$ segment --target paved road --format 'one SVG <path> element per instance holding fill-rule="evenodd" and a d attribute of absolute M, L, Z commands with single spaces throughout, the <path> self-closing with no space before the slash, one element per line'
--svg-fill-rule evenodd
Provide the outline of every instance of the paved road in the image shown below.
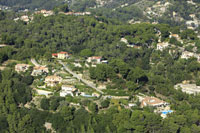
<path fill-rule="evenodd" d="M 95 84 L 91 83 L 90 83 L 86 80 L 81 77 L 72 71 L 60 60 L 58 61 L 63 67 L 63 68 L 75 77 L 79 80 L 81 81 L 90 87 L 94 89 L 100 93 L 103 94 L 103 92 L 99 89 L 97 88 Z"/>
<path fill-rule="evenodd" d="M 36 60 L 32 58 L 31 61 L 35 66 L 40 66 L 40 64 L 38 64 Z"/>

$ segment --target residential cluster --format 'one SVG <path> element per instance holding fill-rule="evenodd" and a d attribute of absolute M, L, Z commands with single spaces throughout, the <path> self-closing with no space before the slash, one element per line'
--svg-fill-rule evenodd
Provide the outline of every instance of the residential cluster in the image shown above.
<path fill-rule="evenodd" d="M 82 16 L 87 15 L 91 15 L 91 12 L 71 12 L 63 13 L 65 12 L 60 12 L 60 14 L 69 15 Z"/>
<path fill-rule="evenodd" d="M 34 89 L 36 93 L 36 95 L 43 95 L 47 97 L 54 95 L 57 93 L 60 97 L 64 97 L 69 96 L 73 97 L 92 98 L 98 98 L 102 95 L 96 91 L 92 91 L 90 94 L 84 90 L 86 88 L 80 89 L 76 86 L 78 81 L 80 85 L 80 79 L 76 79 L 68 74 L 68 76 L 67 76 L 65 71 L 61 68 L 53 71 L 53 69 L 50 69 L 46 66 L 37 65 L 35 64 L 36 65 L 32 68 L 32 72 L 31 75 L 35 77 L 37 82 L 42 82 L 42 84 L 40 85 L 35 85 Z M 170 105 L 169 103 L 159 99 L 155 97 L 151 97 L 143 95 L 139 100 L 141 104 L 140 105 L 141 108 L 149 107 L 153 107 L 155 113 L 156 113 L 160 114 L 162 118 L 166 118 L 168 114 L 172 113 L 174 111 L 170 109 Z M 89 66 L 90 67 L 94 67 L 91 65 L 96 65 L 109 62 L 106 60 L 101 56 L 90 56 L 92 57 L 88 57 L 85 61 Z M 55 61 L 68 61 L 69 58 L 74 58 L 67 52 L 62 51 L 58 53 L 52 53 L 52 59 L 55 59 Z M 15 69 L 18 73 L 22 72 L 26 72 L 32 66 L 28 64 L 16 64 Z M 130 97 L 126 96 L 112 96 L 103 94 L 102 99 L 127 99 Z M 127 104 L 127 106 L 123 105 L 126 107 L 130 109 L 136 106 L 136 101 L 131 101 Z M 76 62 L 74 62 L 70 64 L 76 63 L 74 64 L 80 64 Z M 77 68 L 80 65 L 76 65 Z M 37 76 L 38 76 L 40 77 L 38 79 Z"/>

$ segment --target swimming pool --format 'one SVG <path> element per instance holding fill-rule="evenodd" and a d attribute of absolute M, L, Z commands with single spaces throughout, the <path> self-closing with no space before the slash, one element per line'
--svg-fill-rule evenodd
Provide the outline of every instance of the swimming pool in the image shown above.
<path fill-rule="evenodd" d="M 161 112 L 163 113 L 161 114 L 166 114 L 164 115 L 174 112 L 171 110 L 166 110 Z"/>

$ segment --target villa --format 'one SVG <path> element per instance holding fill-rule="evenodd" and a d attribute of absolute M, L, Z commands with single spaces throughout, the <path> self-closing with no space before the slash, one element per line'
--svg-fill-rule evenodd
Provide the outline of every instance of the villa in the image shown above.
<path fill-rule="evenodd" d="M 157 98 L 153 97 L 147 97 L 149 96 L 145 97 L 141 102 L 141 105 L 140 105 L 142 108 L 146 106 L 159 107 L 163 107 L 168 105 L 170 104 L 166 102 Z"/>
<path fill-rule="evenodd" d="M 93 57 L 89 57 L 87 60 L 88 63 L 93 63 L 100 64 L 101 63 L 102 57 L 100 56 L 91 56 Z"/>
<path fill-rule="evenodd" d="M 179 89 L 181 89 L 181 91 L 186 93 L 189 94 L 194 94 L 195 95 L 200 93 L 200 86 L 195 85 L 197 84 L 184 83 L 181 83 L 177 84 L 173 87 L 178 90 Z"/>
<path fill-rule="evenodd" d="M 53 11 L 49 11 L 42 9 L 44 10 L 38 11 L 36 11 L 35 14 L 43 14 L 44 17 L 50 16 L 54 14 Z"/>
<path fill-rule="evenodd" d="M 70 54 L 67 52 L 61 52 L 57 53 L 54 53 L 52 54 L 52 58 L 64 59 L 69 58 Z"/>
<path fill-rule="evenodd" d="M 19 72 L 17 73 L 22 72 L 26 72 L 30 66 L 31 65 L 25 64 L 19 64 L 15 65 L 15 71 Z"/>
<path fill-rule="evenodd" d="M 197 61 L 200 61 L 200 54 L 197 54 L 192 52 L 184 51 L 181 56 L 182 59 L 186 59 L 193 58 L 191 57 L 197 58 Z"/>
<path fill-rule="evenodd" d="M 77 89 L 73 86 L 68 85 L 64 85 L 63 84 L 62 89 L 60 93 L 60 96 L 63 97 L 68 96 L 66 95 L 71 95 L 73 98 L 74 94 L 74 93 Z"/>
<path fill-rule="evenodd" d="M 167 42 L 161 42 L 163 43 L 158 43 L 157 46 L 157 50 L 163 51 L 165 49 L 169 46 L 169 43 Z"/>
<path fill-rule="evenodd" d="M 48 73 L 49 71 L 47 67 L 41 66 L 35 66 L 33 69 L 32 74 L 30 75 L 35 76 L 42 75 L 44 73 Z"/>
<path fill-rule="evenodd" d="M 62 82 L 62 78 L 58 76 L 54 75 L 50 76 L 47 76 L 45 79 L 45 84 L 46 82 L 47 86 L 54 87 Z"/>

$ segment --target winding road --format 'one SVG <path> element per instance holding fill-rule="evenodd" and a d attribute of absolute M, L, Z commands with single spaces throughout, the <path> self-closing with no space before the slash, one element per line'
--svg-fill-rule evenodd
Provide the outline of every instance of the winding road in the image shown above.
<path fill-rule="evenodd" d="M 40 64 L 38 64 L 36 60 L 33 58 L 32 57 L 31 62 L 36 66 L 40 66 Z"/>
<path fill-rule="evenodd" d="M 81 77 L 80 76 L 69 69 L 68 66 L 67 66 L 60 60 L 57 61 L 63 66 L 63 68 L 75 77 L 79 80 L 86 84 L 88 86 L 94 89 L 100 93 L 103 94 L 103 91 L 102 91 L 96 87 L 96 85 L 92 83 L 90 83 L 86 80 Z"/>

